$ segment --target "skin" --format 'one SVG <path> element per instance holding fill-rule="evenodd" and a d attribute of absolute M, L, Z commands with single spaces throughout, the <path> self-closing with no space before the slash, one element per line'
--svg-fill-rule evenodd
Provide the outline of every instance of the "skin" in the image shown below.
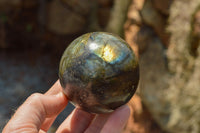
<path fill-rule="evenodd" d="M 59 114 L 66 106 L 68 102 L 67 98 L 62 92 L 62 88 L 58 80 L 49 90 L 49 91 L 44 94 L 37 93 L 33 94 L 29 97 L 27 99 L 17 110 L 10 120 L 4 128 L 3 133 L 41 133 L 47 132 L 50 127 L 55 119 Z M 57 129 L 56 133 L 83 133 L 81 132 L 90 133 L 121 133 L 130 115 L 130 109 L 126 104 L 113 112 L 109 114 L 98 114 L 96 115 L 88 113 L 80 109 L 75 108 L 72 112 Z"/>

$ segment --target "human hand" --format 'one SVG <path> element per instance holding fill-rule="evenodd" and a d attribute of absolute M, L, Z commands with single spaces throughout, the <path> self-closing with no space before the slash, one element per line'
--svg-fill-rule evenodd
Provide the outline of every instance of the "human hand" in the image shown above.
<path fill-rule="evenodd" d="M 62 110 L 67 106 L 68 100 L 66 96 L 62 93 L 62 89 L 58 80 L 50 89 L 49 91 L 44 94 L 40 94 L 38 93 L 34 94 L 27 98 L 27 99 L 17 110 L 11 119 L 3 129 L 3 133 L 20 133 L 24 132 L 29 133 L 43 133 L 48 131 L 51 126 L 53 122 Z M 59 133 L 83 133 L 81 132 L 90 133 L 121 133 L 127 121 L 130 114 L 130 110 L 128 106 L 124 105 L 113 112 L 109 114 L 96 114 L 98 115 L 91 114 L 80 109 L 76 108 L 73 111 L 64 121 L 58 128 L 56 132 Z"/>

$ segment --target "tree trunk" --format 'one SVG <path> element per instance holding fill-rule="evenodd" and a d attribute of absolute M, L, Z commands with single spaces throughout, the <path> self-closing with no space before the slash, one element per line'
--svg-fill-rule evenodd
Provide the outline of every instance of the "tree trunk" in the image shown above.
<path fill-rule="evenodd" d="M 178 132 L 187 133 L 189 132 L 196 133 L 200 132 L 200 96 L 200 63 L 199 30 L 199 25 L 200 15 L 198 15 L 199 11 L 200 1 L 198 0 L 175 0 L 172 4 L 170 8 L 169 18 L 168 22 L 169 22 L 167 29 L 170 34 L 169 46 L 167 50 L 167 62 L 164 57 L 165 52 L 159 39 L 152 39 L 148 44 L 148 48 L 140 57 L 141 78 L 140 83 L 140 93 L 143 101 L 155 119 L 164 130 L 171 132 Z"/>

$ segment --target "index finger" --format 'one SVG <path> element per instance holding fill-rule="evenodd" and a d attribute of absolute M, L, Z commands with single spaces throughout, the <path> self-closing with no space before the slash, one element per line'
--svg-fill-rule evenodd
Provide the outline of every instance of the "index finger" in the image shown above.
<path fill-rule="evenodd" d="M 62 85 L 61 87 L 60 82 L 58 79 L 54 84 L 45 94 L 46 95 L 55 95 L 59 93 L 60 92 L 62 92 Z"/>
<path fill-rule="evenodd" d="M 56 95 L 60 93 L 62 93 L 62 85 L 61 87 L 60 82 L 58 79 L 54 84 L 44 95 L 48 95 L 46 96 L 51 95 Z M 57 115 L 51 118 L 46 119 L 42 126 L 43 131 L 47 131 L 50 127 L 54 121 L 56 119 Z"/>

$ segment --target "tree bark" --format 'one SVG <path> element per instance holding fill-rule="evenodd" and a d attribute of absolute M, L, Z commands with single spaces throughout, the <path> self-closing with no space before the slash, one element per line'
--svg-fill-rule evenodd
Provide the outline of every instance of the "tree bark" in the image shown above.
<path fill-rule="evenodd" d="M 122 37 L 124 37 L 124 24 L 126 20 L 128 8 L 132 0 L 115 0 L 114 2 L 114 6 L 112 11 L 110 20 L 107 26 L 106 31 L 108 31 L 112 33 L 114 33 Z"/>
<path fill-rule="evenodd" d="M 141 96 L 145 104 L 155 119 L 164 130 L 171 132 L 179 132 L 186 133 L 191 132 L 195 133 L 200 132 L 200 103 L 200 62 L 200 49 L 199 44 L 195 47 L 196 55 L 191 54 L 191 45 L 193 34 L 192 30 L 194 30 L 192 21 L 194 16 L 198 9 L 200 4 L 200 0 L 177 0 L 172 3 L 170 8 L 168 32 L 171 34 L 169 42 L 169 47 L 167 50 L 167 57 L 168 61 L 166 63 L 164 56 L 165 51 L 160 44 L 159 40 L 154 40 L 148 44 L 148 48 L 146 52 L 140 56 L 141 78 L 140 82 Z M 167 64 L 168 68 L 164 66 Z"/>

